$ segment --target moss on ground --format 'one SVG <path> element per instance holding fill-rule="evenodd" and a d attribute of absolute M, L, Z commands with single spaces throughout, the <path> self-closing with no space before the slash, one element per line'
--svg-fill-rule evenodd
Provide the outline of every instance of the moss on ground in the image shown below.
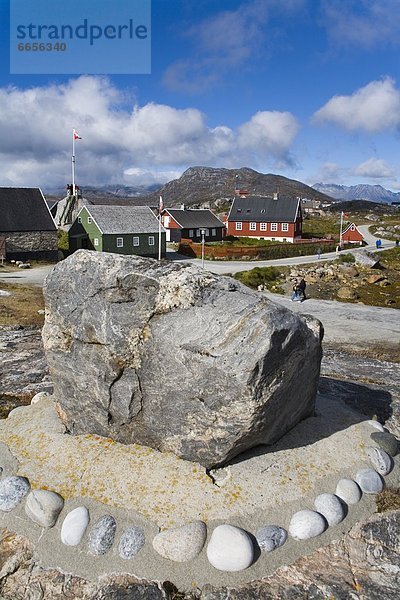
<path fill-rule="evenodd" d="M 42 326 L 44 321 L 44 315 L 37 312 L 44 309 L 44 302 L 42 290 L 39 286 L 28 286 L 1 281 L 0 289 L 10 293 L 10 296 L 0 296 L 0 325 Z"/>
<path fill-rule="evenodd" d="M 386 488 L 384 491 L 377 495 L 376 502 L 377 512 L 380 513 L 392 510 L 400 510 L 400 488 Z"/>

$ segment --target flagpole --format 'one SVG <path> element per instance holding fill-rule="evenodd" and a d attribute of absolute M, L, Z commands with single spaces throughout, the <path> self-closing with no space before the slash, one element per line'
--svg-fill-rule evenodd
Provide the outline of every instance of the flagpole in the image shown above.
<path fill-rule="evenodd" d="M 159 244 L 158 253 L 158 259 L 160 262 L 161 258 L 161 251 L 162 247 L 161 240 L 161 217 L 162 209 L 163 205 L 162 196 L 160 196 L 159 209 L 159 231 L 158 240 Z"/>
<path fill-rule="evenodd" d="M 340 237 L 339 244 L 341 248 L 342 246 L 342 239 L 343 221 L 343 211 L 341 211 L 340 229 Z"/>
<path fill-rule="evenodd" d="M 74 197 L 75 195 L 75 132 L 73 128 L 72 133 L 72 191 Z"/>

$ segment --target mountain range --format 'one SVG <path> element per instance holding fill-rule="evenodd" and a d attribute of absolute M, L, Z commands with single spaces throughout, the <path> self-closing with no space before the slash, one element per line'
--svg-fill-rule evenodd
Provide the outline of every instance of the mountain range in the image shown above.
<path fill-rule="evenodd" d="M 299 181 L 275 174 L 263 174 L 246 167 L 238 169 L 217 168 L 197 166 L 188 168 L 180 177 L 165 184 L 154 184 L 147 186 L 108 185 L 100 187 L 86 186 L 82 189 L 84 197 L 95 204 L 158 205 L 161 194 L 165 206 L 209 206 L 216 207 L 233 199 L 236 187 L 254 195 L 271 195 L 277 191 L 284 196 L 295 196 L 319 201 L 330 204 L 338 200 L 351 200 L 360 199 L 382 203 L 388 203 L 400 200 L 400 193 L 394 193 L 378 185 L 361 185 L 351 186 L 317 183 L 311 187 Z M 65 189 L 51 190 L 51 196 L 60 198 L 65 195 Z"/>
<path fill-rule="evenodd" d="M 398 202 L 400 199 L 400 192 L 396 193 L 386 189 L 379 185 L 360 184 L 352 186 L 348 186 L 333 184 L 316 183 L 311 187 L 335 199 L 348 201 L 353 200 L 365 200 L 380 203 L 385 203 Z"/>

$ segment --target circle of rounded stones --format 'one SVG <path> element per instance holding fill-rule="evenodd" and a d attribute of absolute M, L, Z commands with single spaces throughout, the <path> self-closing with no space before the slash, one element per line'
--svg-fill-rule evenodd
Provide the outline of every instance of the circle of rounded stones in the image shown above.
<path fill-rule="evenodd" d="M 261 552 L 271 552 L 284 545 L 289 535 L 296 540 L 304 540 L 318 536 L 328 528 L 339 523 L 345 518 L 349 506 L 359 502 L 363 494 L 377 494 L 384 489 L 383 476 L 388 474 L 394 467 L 393 457 L 397 454 L 398 446 L 396 438 L 375 421 L 368 421 L 375 430 L 370 439 L 379 445 L 366 447 L 366 456 L 373 468 L 360 469 L 354 479 L 344 478 L 337 483 L 335 494 L 325 493 L 318 495 L 314 502 L 315 510 L 304 509 L 293 514 L 287 531 L 279 525 L 267 524 L 257 531 L 255 537 L 244 529 L 228 524 L 217 525 L 212 532 L 206 550 L 208 561 L 217 570 L 232 572 L 244 570 L 252 564 L 255 556 L 253 538 Z M 0 481 L 0 512 L 11 512 L 25 499 L 25 512 L 32 521 L 44 528 L 50 528 L 55 525 L 64 506 L 64 500 L 57 492 L 41 489 L 32 490 L 29 481 L 24 477 L 12 475 L 3 477 Z M 192 560 L 202 551 L 207 539 L 207 525 L 201 521 L 195 521 L 180 527 L 160 532 L 152 539 L 152 547 L 160 556 L 178 563 Z M 110 551 L 115 542 L 117 523 L 112 515 L 105 514 L 92 525 L 88 538 L 88 551 L 93 555 L 103 555 Z M 81 543 L 90 523 L 90 512 L 85 506 L 79 506 L 67 512 L 61 527 L 61 542 L 67 546 L 76 546 Z M 144 529 L 133 524 L 123 530 L 118 543 L 118 553 L 121 559 L 129 560 L 135 557 L 146 544 Z"/>

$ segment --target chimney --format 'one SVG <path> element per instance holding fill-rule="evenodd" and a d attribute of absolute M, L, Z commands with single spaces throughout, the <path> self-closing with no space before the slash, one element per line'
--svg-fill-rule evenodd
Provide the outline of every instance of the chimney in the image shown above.
<path fill-rule="evenodd" d="M 181 210 L 185 210 L 185 205 L 183 204 L 181 204 Z"/>
<path fill-rule="evenodd" d="M 278 200 L 279 198 L 279 189 L 278 187 L 276 192 L 274 192 L 273 197 L 274 200 Z"/>

